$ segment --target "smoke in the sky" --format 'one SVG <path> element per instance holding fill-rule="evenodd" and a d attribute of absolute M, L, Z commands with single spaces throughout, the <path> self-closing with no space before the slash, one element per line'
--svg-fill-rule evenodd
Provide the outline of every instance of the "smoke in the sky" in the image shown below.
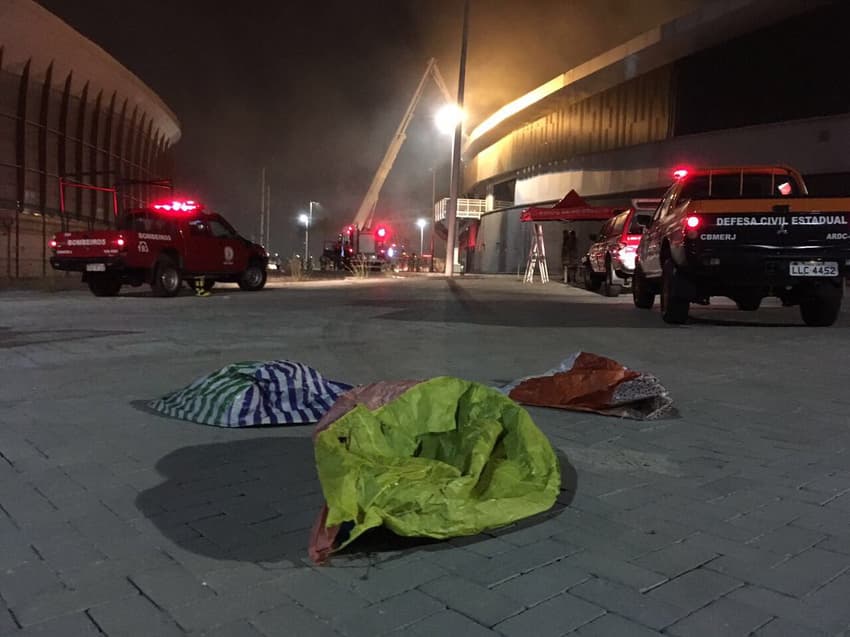
<path fill-rule="evenodd" d="M 43 4 L 106 49 L 161 95 L 182 121 L 183 138 L 176 148 L 178 186 L 229 216 L 248 236 L 256 231 L 261 167 L 268 166 L 272 187 L 272 248 L 284 253 L 298 248 L 302 236 L 294 220 L 310 199 L 323 203 L 318 214 L 328 227 L 340 227 L 352 219 L 430 56 L 437 57 L 450 90 L 456 90 L 462 0 L 408 0 L 351 2 L 347 0 L 277 2 L 258 0 L 224 4 L 200 0 L 115 2 L 111 0 L 40 0 Z M 472 0 L 467 100 L 473 122 L 557 74 L 707 0 Z M 437 195 L 445 194 L 450 141 L 435 131 L 430 118 L 443 99 L 433 86 L 425 96 L 378 208 L 383 213 L 415 219 L 426 211 L 431 199 L 433 167 L 438 166 Z"/>

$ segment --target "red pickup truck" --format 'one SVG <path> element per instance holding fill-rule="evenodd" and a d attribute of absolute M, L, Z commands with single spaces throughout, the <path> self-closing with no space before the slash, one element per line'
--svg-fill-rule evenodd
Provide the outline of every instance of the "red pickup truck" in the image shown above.
<path fill-rule="evenodd" d="M 261 290 L 266 283 L 268 255 L 263 247 L 240 236 L 228 222 L 218 214 L 206 212 L 202 206 L 192 201 L 173 201 L 142 209 L 133 210 L 119 218 L 116 229 L 57 233 L 50 242 L 52 268 L 59 270 L 82 272 L 83 280 L 96 296 L 115 296 L 125 283 L 136 287 L 148 282 L 157 296 L 169 297 L 178 294 L 183 280 L 192 285 L 201 280 L 207 290 L 217 281 L 238 283 L 241 289 L 251 291 Z"/>

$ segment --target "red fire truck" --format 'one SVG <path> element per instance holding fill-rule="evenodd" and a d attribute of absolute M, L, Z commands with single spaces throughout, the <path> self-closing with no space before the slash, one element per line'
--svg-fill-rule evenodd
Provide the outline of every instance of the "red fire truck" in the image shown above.
<path fill-rule="evenodd" d="M 253 291 L 262 289 L 266 283 L 268 255 L 263 247 L 244 238 L 220 215 L 206 211 L 203 206 L 193 201 L 170 201 L 147 208 L 132 210 L 118 218 L 116 229 L 56 233 L 50 243 L 52 254 L 50 261 L 53 269 L 81 272 L 83 280 L 96 296 L 115 296 L 126 283 L 136 287 L 148 282 L 157 296 L 175 296 L 184 281 L 190 284 L 201 283 L 208 290 L 217 282 L 236 282 L 242 290 Z"/>

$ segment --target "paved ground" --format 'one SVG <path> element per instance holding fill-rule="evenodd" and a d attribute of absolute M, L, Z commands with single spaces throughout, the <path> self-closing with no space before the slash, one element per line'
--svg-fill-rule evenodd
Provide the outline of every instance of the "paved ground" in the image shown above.
<path fill-rule="evenodd" d="M 850 437 L 847 313 L 834 329 L 803 328 L 794 310 L 771 307 L 749 315 L 718 307 L 702 308 L 688 327 L 665 327 L 656 312 L 635 311 L 627 299 L 607 299 L 558 284 L 528 288 L 510 278 L 405 280 L 349 285 L 287 286 L 256 294 L 220 289 L 210 298 L 151 299 L 144 293 L 99 300 L 83 292 L 44 293 L 12 291 L 0 295 L 0 635 L 329 635 L 370 636 L 403 630 L 410 635 L 692 635 L 838 635 L 850 627 Z M 224 364 L 243 359 L 293 358 L 311 364 L 333 378 L 355 382 L 452 374 L 492 384 L 545 369 L 579 348 L 611 356 L 632 367 L 654 372 L 670 387 L 681 416 L 648 424 L 541 409 L 531 413 L 563 455 L 566 490 L 552 513 L 497 533 L 449 542 L 411 545 L 378 538 L 325 568 L 313 568 L 305 558 L 306 534 L 321 501 L 307 429 L 219 430 L 145 413 L 142 404 Z"/>

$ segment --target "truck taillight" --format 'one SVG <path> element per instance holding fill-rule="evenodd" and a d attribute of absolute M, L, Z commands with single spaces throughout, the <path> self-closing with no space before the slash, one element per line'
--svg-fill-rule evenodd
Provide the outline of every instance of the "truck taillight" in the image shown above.
<path fill-rule="evenodd" d="M 49 247 L 53 249 L 56 249 L 58 246 L 58 242 L 54 239 L 49 242 Z"/>
<path fill-rule="evenodd" d="M 702 219 L 699 217 L 694 215 L 690 215 L 685 218 L 683 223 L 685 236 L 689 239 L 696 239 L 698 235 L 698 230 L 702 224 Z"/>

